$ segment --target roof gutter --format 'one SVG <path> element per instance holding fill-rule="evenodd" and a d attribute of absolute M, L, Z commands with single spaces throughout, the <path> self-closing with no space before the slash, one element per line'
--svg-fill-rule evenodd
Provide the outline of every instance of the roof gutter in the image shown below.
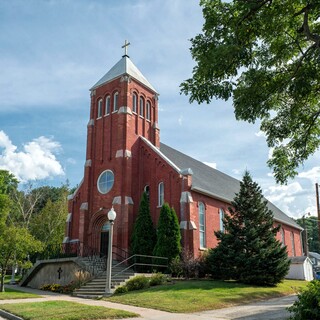
<path fill-rule="evenodd" d="M 221 200 L 229 204 L 231 204 L 231 201 L 228 199 L 217 195 L 201 188 L 194 186 L 192 186 L 190 190 L 195 191 L 204 195 L 206 195 L 216 199 Z M 296 225 L 287 221 L 282 220 L 274 217 L 274 221 L 276 221 L 293 227 L 300 230 L 303 230 L 303 228 L 298 225 Z"/>
<path fill-rule="evenodd" d="M 216 199 L 221 200 L 229 204 L 231 204 L 231 201 L 229 199 L 219 196 L 204 189 L 194 186 L 192 186 L 191 189 L 193 191 L 195 191 L 202 194 L 212 197 Z"/>

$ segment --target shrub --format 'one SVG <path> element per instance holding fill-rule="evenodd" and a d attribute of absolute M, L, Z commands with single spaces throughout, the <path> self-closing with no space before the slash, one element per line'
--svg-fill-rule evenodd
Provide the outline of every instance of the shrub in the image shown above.
<path fill-rule="evenodd" d="M 40 290 L 47 291 L 51 291 L 51 284 L 45 284 L 41 286 L 40 289 Z"/>
<path fill-rule="evenodd" d="M 40 290 L 49 291 L 60 293 L 68 294 L 73 292 L 75 288 L 79 288 L 79 283 L 73 281 L 68 284 L 64 286 L 63 286 L 59 284 L 46 284 L 41 286 L 40 289 Z"/>
<path fill-rule="evenodd" d="M 293 306 L 289 307 L 288 309 L 290 313 L 293 313 L 293 316 L 290 317 L 290 319 L 295 320 L 303 320 L 307 319 L 318 320 L 320 319 L 320 281 L 316 280 L 312 280 L 307 286 L 307 288 L 298 294 L 298 300 L 294 302 Z"/>
<path fill-rule="evenodd" d="M 137 276 L 131 279 L 126 283 L 126 288 L 127 286 L 128 291 L 132 291 L 137 290 L 144 289 L 149 287 L 149 279 L 146 277 L 142 275 L 141 276 Z"/>
<path fill-rule="evenodd" d="M 169 267 L 169 269 L 173 277 L 179 277 L 183 275 L 183 270 L 182 263 L 180 257 L 176 257 L 170 262 Z"/>
<path fill-rule="evenodd" d="M 155 286 L 164 284 L 167 280 L 167 277 L 161 273 L 155 273 L 157 274 L 153 274 L 150 278 L 150 281 L 149 282 L 150 286 Z"/>
<path fill-rule="evenodd" d="M 208 254 L 204 253 L 200 256 L 198 258 L 194 258 L 192 253 L 190 251 L 184 250 L 181 255 L 181 258 L 177 257 L 171 261 L 170 266 L 171 271 L 173 276 L 178 277 L 182 276 L 188 279 L 191 278 L 201 278 L 205 277 L 208 272 L 207 262 L 206 258 Z"/>
<path fill-rule="evenodd" d="M 128 291 L 128 290 L 127 286 L 121 286 L 117 288 L 114 293 L 116 294 L 120 294 L 127 293 Z"/>

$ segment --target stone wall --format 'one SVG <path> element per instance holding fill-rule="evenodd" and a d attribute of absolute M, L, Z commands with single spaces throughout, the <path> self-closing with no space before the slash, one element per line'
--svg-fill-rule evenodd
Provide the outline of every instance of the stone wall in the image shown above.
<path fill-rule="evenodd" d="M 37 268 L 37 271 L 31 279 L 27 284 L 29 287 L 38 289 L 42 286 L 46 284 L 54 284 L 67 285 L 74 281 L 81 281 L 85 277 L 89 277 L 81 268 L 81 267 L 72 260 L 62 259 L 56 260 L 49 260 L 41 262 L 40 263 Z"/>

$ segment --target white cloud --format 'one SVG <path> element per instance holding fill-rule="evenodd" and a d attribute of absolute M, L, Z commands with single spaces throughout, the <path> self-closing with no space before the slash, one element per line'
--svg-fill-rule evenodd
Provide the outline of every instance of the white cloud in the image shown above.
<path fill-rule="evenodd" d="M 266 136 L 265 132 L 264 132 L 260 130 L 260 131 L 255 133 L 255 136 L 259 137 L 263 137 L 266 138 Z"/>
<path fill-rule="evenodd" d="M 292 196 L 297 194 L 303 191 L 302 187 L 301 187 L 300 183 L 296 182 L 287 185 L 283 185 L 269 186 L 267 190 L 266 189 L 266 193 L 271 201 L 276 201 L 283 200 L 287 202 L 292 202 L 284 199 L 287 197 L 291 198 Z"/>
<path fill-rule="evenodd" d="M 296 201 L 296 197 L 302 193 L 303 193 L 303 189 L 299 182 L 294 182 L 292 183 L 287 185 L 273 186 L 269 186 L 266 190 L 265 194 L 266 198 L 277 206 L 285 212 L 291 215 L 295 215 L 295 214 L 291 205 Z"/>
<path fill-rule="evenodd" d="M 320 176 L 320 167 L 313 167 L 313 168 L 307 171 L 299 173 L 298 177 L 300 178 L 304 178 L 310 180 L 313 184 L 318 181 L 318 177 Z"/>
<path fill-rule="evenodd" d="M 183 116 L 180 115 L 178 119 L 178 122 L 180 126 L 182 126 L 183 120 Z"/>
<path fill-rule="evenodd" d="M 0 155 L 0 168 L 11 172 L 21 181 L 46 179 L 47 178 L 64 174 L 62 167 L 54 154 L 59 151 L 60 147 L 59 143 L 49 138 L 42 136 L 33 140 L 25 144 L 22 151 L 18 151 L 17 147 L 13 144 L 7 135 L 2 131 L 0 131 L 0 149 L 3 149 Z"/>
<path fill-rule="evenodd" d="M 202 162 L 205 164 L 210 167 L 214 168 L 215 170 L 217 167 L 217 163 L 213 162 Z"/>
<path fill-rule="evenodd" d="M 237 169 L 232 169 L 232 172 L 236 175 L 242 175 L 243 174 L 243 170 Z"/>

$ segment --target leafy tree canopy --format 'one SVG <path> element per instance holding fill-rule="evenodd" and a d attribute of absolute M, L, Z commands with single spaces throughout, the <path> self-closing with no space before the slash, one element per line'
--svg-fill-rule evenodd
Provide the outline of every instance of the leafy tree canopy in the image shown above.
<path fill-rule="evenodd" d="M 318 218 L 314 216 L 309 216 L 311 217 L 301 218 L 297 219 L 296 222 L 302 227 L 307 230 L 307 238 L 309 251 L 314 252 L 320 252 L 320 245 L 318 229 Z"/>
<path fill-rule="evenodd" d="M 9 195 L 10 194 L 17 189 L 18 185 L 18 181 L 13 174 L 5 170 L 0 170 L 0 194 L 5 194 Z"/>
<path fill-rule="evenodd" d="M 7 269 L 10 264 L 15 263 L 22 265 L 26 259 L 28 254 L 42 250 L 42 246 L 41 242 L 35 239 L 26 228 L 17 227 L 13 226 L 8 226 L 0 235 L 0 292 L 4 291 L 3 281 Z"/>
<path fill-rule="evenodd" d="M 232 1 L 210 0 L 201 0 L 200 4 L 203 8 L 204 23 L 202 33 L 191 39 L 191 54 L 196 63 L 192 77 L 181 84 L 181 92 L 190 95 L 190 101 L 209 102 L 215 98 L 227 100 L 233 98 L 236 120 L 244 120 L 253 123 L 257 120 L 261 120 L 261 129 L 266 135 L 268 146 L 273 149 L 273 154 L 268 164 L 273 170 L 277 182 L 284 183 L 297 174 L 296 168 L 319 148 L 320 122 L 319 118 L 320 112 L 319 104 L 320 68 L 319 60 L 320 50 L 320 0 L 236 0 Z"/>

